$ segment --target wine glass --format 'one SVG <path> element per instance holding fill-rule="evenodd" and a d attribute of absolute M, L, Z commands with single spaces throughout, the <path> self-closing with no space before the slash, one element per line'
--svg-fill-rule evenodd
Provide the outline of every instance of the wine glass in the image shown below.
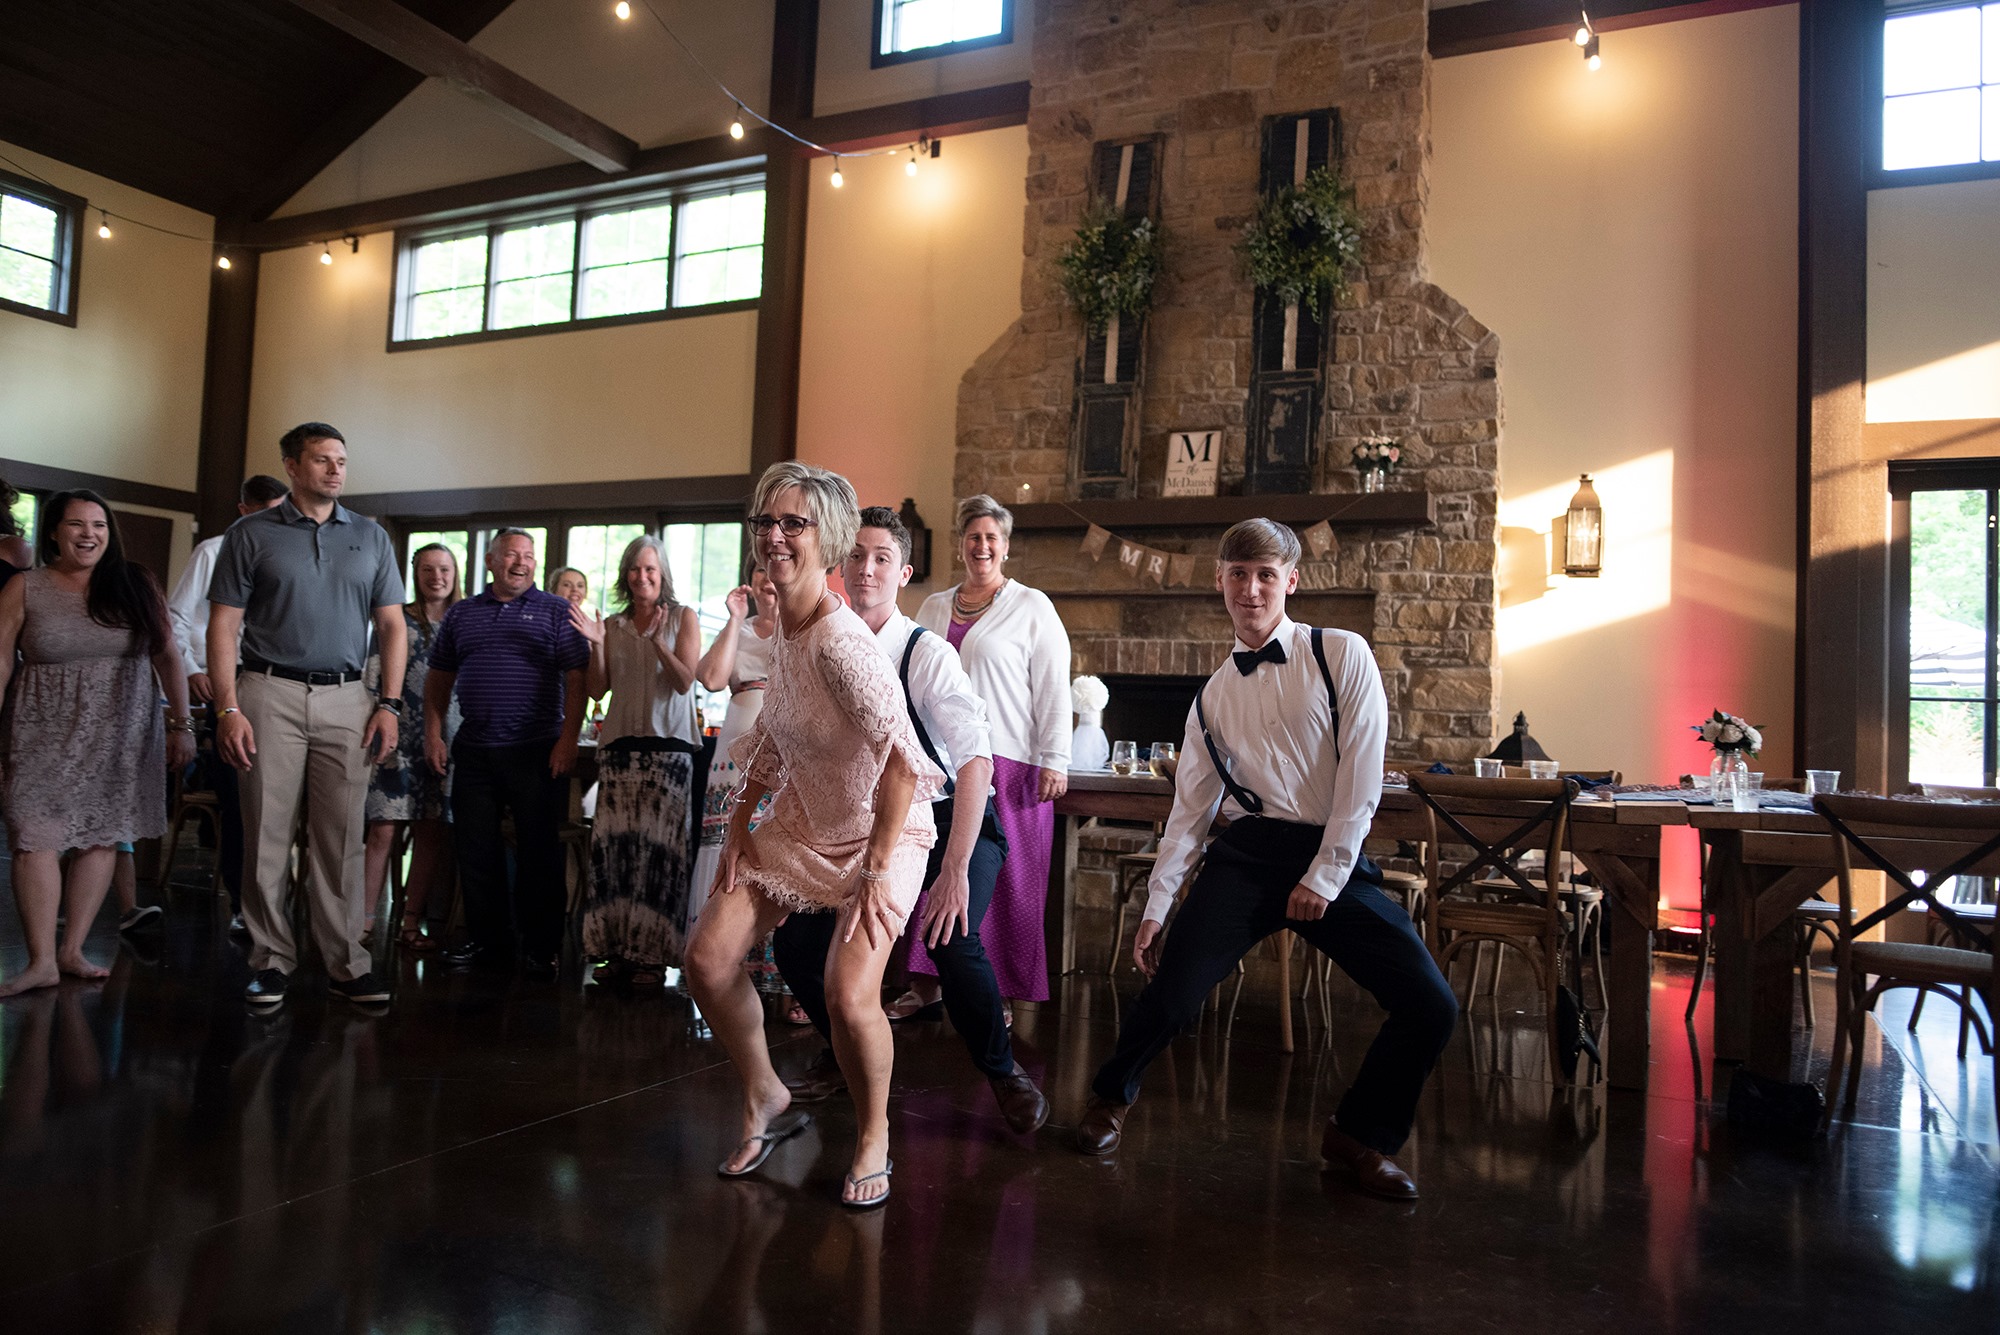
<path fill-rule="evenodd" d="M 1131 741 L 1115 741 L 1112 746 L 1111 755 L 1111 767 L 1114 774 L 1123 777 L 1131 776 L 1137 764 L 1137 744 Z"/>
<path fill-rule="evenodd" d="M 1156 742 L 1151 746 L 1150 765 L 1151 772 L 1156 776 L 1164 778 L 1171 777 L 1173 763 L 1177 757 L 1177 745 L 1171 742 Z"/>

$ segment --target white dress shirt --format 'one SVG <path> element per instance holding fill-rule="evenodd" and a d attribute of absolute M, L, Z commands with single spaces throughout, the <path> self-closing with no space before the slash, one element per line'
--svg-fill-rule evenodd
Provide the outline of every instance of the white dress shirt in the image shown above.
<path fill-rule="evenodd" d="M 1326 827 L 1319 850 L 1300 883 L 1328 902 L 1338 897 L 1354 867 L 1381 796 L 1387 724 L 1386 700 L 1378 668 L 1368 644 L 1358 635 L 1334 629 L 1323 630 L 1324 651 L 1340 705 L 1339 764 L 1327 691 L 1311 645 L 1311 629 L 1284 618 L 1271 637 L 1287 654 L 1284 664 L 1260 663 L 1247 677 L 1228 659 L 1207 681 L 1201 699 L 1211 735 L 1235 783 L 1263 799 L 1262 817 Z M 1204 744 L 1201 723 L 1191 706 L 1175 781 L 1174 801 L 1151 878 L 1145 920 L 1162 922 L 1201 852 L 1219 809 L 1233 820 L 1249 814 L 1227 793 Z M 1238 640 L 1234 652 L 1250 648 Z"/>
<path fill-rule="evenodd" d="M 991 736 L 984 703 L 975 692 L 957 653 L 942 636 L 928 631 L 918 639 L 911 654 L 908 676 L 909 695 L 916 708 L 916 720 L 930 740 L 947 775 L 955 779 L 957 770 L 973 758 L 991 758 Z M 895 610 L 874 637 L 878 646 L 896 668 L 900 668 L 911 635 L 919 623 Z"/>
<path fill-rule="evenodd" d="M 989 719 L 993 754 L 1020 763 L 1064 772 L 1069 766 L 1072 725 L 1070 684 L 1071 648 L 1066 630 L 1049 596 L 1010 578 L 998 591 L 989 610 L 967 629 L 958 652 Z M 921 606 L 916 619 L 941 638 L 948 636 L 955 588 L 931 595 Z"/>
<path fill-rule="evenodd" d="M 224 535 L 218 535 L 195 544 L 185 567 L 168 600 L 169 619 L 185 675 L 207 674 L 207 634 L 209 615 L 208 591 Z"/>

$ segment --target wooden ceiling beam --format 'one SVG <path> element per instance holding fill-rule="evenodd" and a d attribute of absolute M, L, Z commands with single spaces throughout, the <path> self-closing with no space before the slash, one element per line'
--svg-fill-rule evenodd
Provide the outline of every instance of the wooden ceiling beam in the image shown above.
<path fill-rule="evenodd" d="M 1786 4 L 1796 0 L 1486 0 L 1430 10 L 1427 46 L 1432 58 L 1458 56 L 1555 40 L 1571 36 L 1579 25 L 1582 10 L 1588 10 L 1594 30 L 1608 32 Z"/>
<path fill-rule="evenodd" d="M 290 0 L 291 4 L 427 76 L 442 79 L 520 127 L 607 174 L 626 170 L 638 153 L 637 143 L 390 0 Z"/>

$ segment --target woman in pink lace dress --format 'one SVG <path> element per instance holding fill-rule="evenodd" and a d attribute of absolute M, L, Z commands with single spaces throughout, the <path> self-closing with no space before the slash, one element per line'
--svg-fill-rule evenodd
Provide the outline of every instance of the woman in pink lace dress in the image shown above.
<path fill-rule="evenodd" d="M 879 1000 L 884 966 L 916 900 L 935 835 L 929 801 L 942 789 L 944 775 L 924 754 L 908 719 L 896 673 L 859 617 L 827 589 L 826 575 L 849 552 L 859 525 L 859 507 L 851 484 L 836 474 L 792 462 L 767 469 L 750 502 L 756 560 L 776 588 L 778 611 L 765 704 L 751 731 L 736 742 L 735 756 L 747 776 L 731 818 L 717 883 L 688 943 L 688 968 L 694 996 L 745 1083 L 742 1140 L 719 1171 L 738 1177 L 759 1167 L 780 1141 L 806 1128 L 810 1117 L 789 1110 L 791 1096 L 769 1061 L 762 1005 L 740 964 L 747 950 L 792 912 L 838 912 L 843 915 L 825 966 L 833 1045 L 856 1108 L 859 1137 L 841 1201 L 854 1209 L 880 1206 L 889 1196 L 887 1099 L 894 1043 Z M 768 790 L 774 799 L 753 836 L 748 827 L 750 813 Z"/>

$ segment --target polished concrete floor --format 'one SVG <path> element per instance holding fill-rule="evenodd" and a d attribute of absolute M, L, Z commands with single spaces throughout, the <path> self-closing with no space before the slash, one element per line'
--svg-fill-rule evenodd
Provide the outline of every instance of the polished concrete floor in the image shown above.
<path fill-rule="evenodd" d="M 1655 1076 L 1649 1096 L 1560 1090 L 1547 1079 L 1534 1003 L 1507 995 L 1474 1006 L 1433 1081 L 1406 1162 L 1421 1179 L 1423 1200 L 1401 1207 L 1362 1197 L 1316 1163 L 1317 1132 L 1374 1028 L 1372 1002 L 1337 985 L 1331 1038 L 1317 1022 L 1284 1057 L 1269 1004 L 1208 1019 L 1156 1066 L 1115 1162 L 1078 1157 L 1066 1140 L 1128 988 L 1077 978 L 1056 1007 L 1020 1013 L 1020 1051 L 1055 1099 L 1055 1120 L 1032 1141 L 1011 1136 L 949 1030 L 923 1026 L 899 1037 L 892 1204 L 857 1218 L 834 1205 L 854 1122 L 840 1102 L 750 1182 L 715 1177 L 733 1134 L 735 1087 L 723 1059 L 678 995 L 622 996 L 577 981 L 529 985 L 391 961 L 399 999 L 386 1017 L 360 1016 L 307 978 L 277 1016 L 248 1015 L 239 997 L 246 967 L 204 894 L 177 890 L 164 931 L 123 945 L 101 924 L 94 952 L 114 973 L 0 1005 L 0 1328 L 24 1332 L 955 1332 L 1407 1330 L 2000 1331 L 2000 1145 L 1983 1061 L 1960 1067 L 1952 1015 L 1934 1003 L 1913 1036 L 1895 1011 L 1872 1033 L 1858 1118 L 1827 1140 L 1795 1147 L 1745 1141 L 1721 1121 L 1716 1078 L 1682 1026 L 1688 966 L 1664 959 L 1655 985 Z M 0 971 L 23 960 L 11 902 L 0 892 Z M 813 1043 L 776 1025 L 781 1070 L 810 1061 Z M 1808 1073 L 1824 1068 L 1828 1027 L 1822 1020 Z"/>

